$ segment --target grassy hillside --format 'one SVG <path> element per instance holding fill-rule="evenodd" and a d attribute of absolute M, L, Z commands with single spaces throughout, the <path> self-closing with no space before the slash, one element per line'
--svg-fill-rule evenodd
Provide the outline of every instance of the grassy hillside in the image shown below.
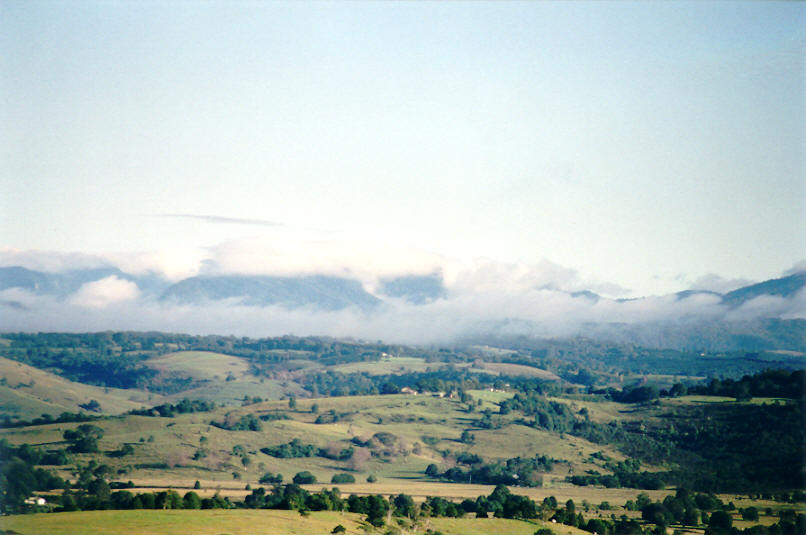
<path fill-rule="evenodd" d="M 303 518 L 297 511 L 261 510 L 230 510 L 196 511 L 189 510 L 141 511 L 103 511 L 29 515 L 5 517 L 0 521 L 3 530 L 11 530 L 28 535 L 174 535 L 180 533 L 192 533 L 198 535 L 270 535 L 279 534 L 318 535 L 330 533 L 335 526 L 343 525 L 349 534 L 384 533 L 380 530 L 364 531 L 360 515 L 347 513 L 319 512 Z"/>
<path fill-rule="evenodd" d="M 248 363 L 244 359 L 224 354 L 205 351 L 181 351 L 153 357 L 147 360 L 144 364 L 159 371 L 179 374 L 199 380 L 208 379 L 219 379 L 224 380 L 228 377 L 239 379 L 248 375 Z"/>
<path fill-rule="evenodd" d="M 431 396 L 386 395 L 299 400 L 295 410 L 289 410 L 287 401 L 270 401 L 242 407 L 224 407 L 208 413 L 182 414 L 169 418 L 130 415 L 93 422 L 104 430 L 100 451 L 112 452 L 125 444 L 131 444 L 135 452 L 122 458 L 103 457 L 103 462 L 124 473 L 119 478 L 148 486 L 165 486 L 202 480 L 221 485 L 255 483 L 265 471 L 284 474 L 287 481 L 297 472 L 310 471 L 322 482 L 328 483 L 334 474 L 349 471 L 361 482 L 372 473 L 382 481 L 395 478 L 423 480 L 426 467 L 433 462 L 443 470 L 456 465 L 455 456 L 463 452 L 479 455 L 486 460 L 543 455 L 563 461 L 543 480 L 546 486 L 556 485 L 570 473 L 580 473 L 592 467 L 591 455 L 599 451 L 616 460 L 624 458 L 616 450 L 572 437 L 514 424 L 515 415 L 507 416 L 501 429 L 482 429 L 475 426 L 480 414 L 468 412 L 458 400 Z M 366 452 L 366 458 L 341 461 L 320 457 L 278 458 L 262 453 L 260 449 L 287 443 L 294 439 L 322 448 L 354 448 Z M 19 429 L 1 430 L 0 435 L 13 443 L 59 443 L 64 430 L 79 425 L 62 423 Z M 235 421 L 249 414 L 260 416 L 283 413 L 288 419 L 261 422 L 261 431 L 232 431 L 213 426 L 211 422 Z M 476 438 L 473 444 L 461 443 L 460 438 L 465 429 L 471 429 Z M 378 433 L 385 433 L 387 444 L 378 441 Z M 339 420 L 331 423 L 315 423 L 329 420 L 334 413 Z M 76 455 L 78 459 L 90 460 L 91 455 Z"/>
<path fill-rule="evenodd" d="M 257 377 L 250 373 L 248 361 L 243 358 L 209 351 L 180 351 L 152 357 L 145 361 L 145 365 L 160 372 L 161 376 L 180 377 L 191 379 L 190 387 L 167 397 L 170 401 L 177 401 L 185 398 L 212 401 L 227 404 L 238 404 L 246 396 L 267 399 L 278 399 L 289 394 L 302 394 L 302 388 L 296 383 Z"/>
<path fill-rule="evenodd" d="M 31 419 L 45 413 L 56 415 L 64 411 L 77 412 L 82 410 L 80 406 L 94 399 L 100 404 L 101 412 L 109 414 L 117 414 L 146 405 L 158 404 L 162 402 L 162 396 L 133 389 L 104 388 L 70 381 L 43 370 L 14 361 L 0 357 L 0 376 L 3 382 L 0 386 L 0 410 L 4 414 L 22 419 Z"/>
<path fill-rule="evenodd" d="M 483 370 L 506 376 L 520 376 L 531 377 L 551 381 L 556 381 L 561 379 L 555 374 L 550 372 L 536 367 L 517 364 L 503 363 L 488 363 L 483 364 Z"/>
<path fill-rule="evenodd" d="M 331 370 L 343 373 L 359 373 L 363 372 L 373 375 L 379 375 L 395 373 L 421 372 L 430 369 L 437 369 L 443 366 L 443 363 L 429 363 L 424 358 L 410 357 L 385 357 L 377 361 L 349 363 L 329 367 Z"/>

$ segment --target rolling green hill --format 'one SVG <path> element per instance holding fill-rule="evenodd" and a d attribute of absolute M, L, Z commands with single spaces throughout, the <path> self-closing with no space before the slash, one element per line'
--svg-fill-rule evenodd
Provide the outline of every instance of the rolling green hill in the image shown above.
<path fill-rule="evenodd" d="M 158 404 L 163 402 L 162 396 L 133 389 L 104 388 L 71 381 L 31 366 L 0 357 L 0 410 L 5 415 L 22 419 L 31 419 L 44 413 L 55 415 L 65 412 L 78 412 L 82 410 L 81 405 L 95 399 L 100 405 L 99 413 L 110 414 L 117 414 L 140 407 Z"/>

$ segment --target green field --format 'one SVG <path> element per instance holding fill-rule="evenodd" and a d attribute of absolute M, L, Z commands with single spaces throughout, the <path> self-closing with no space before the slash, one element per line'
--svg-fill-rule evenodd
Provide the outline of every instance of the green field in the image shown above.
<path fill-rule="evenodd" d="M 303 517 L 297 511 L 265 510 L 208 510 L 202 511 L 180 510 L 101 511 L 7 516 L 0 518 L 0 529 L 27 535 L 175 535 L 179 534 L 210 535 L 321 535 L 330 533 L 337 525 L 345 526 L 347 534 L 384 534 L 389 527 L 374 528 L 362 520 L 362 515 L 334 512 L 315 512 Z M 550 524 L 538 521 L 527 522 L 503 519 L 465 519 L 430 518 L 421 520 L 419 527 L 411 528 L 406 521 L 400 535 L 422 533 L 429 528 L 441 531 L 445 535 L 485 535 L 493 532 L 502 535 L 531 535 L 537 530 Z M 579 535 L 587 533 L 571 527 L 551 524 L 551 529 L 559 535 Z M 397 526 L 396 519 L 389 518 L 391 525 Z"/>
<path fill-rule="evenodd" d="M 123 458 L 104 457 L 104 462 L 116 470 L 123 470 L 122 481 L 131 480 L 142 486 L 166 487 L 196 480 L 227 486 L 241 487 L 247 483 L 255 484 L 265 471 L 284 474 L 287 481 L 298 471 L 309 470 L 322 482 L 328 483 L 334 474 L 353 469 L 359 482 L 371 474 L 381 479 L 399 478 L 423 480 L 425 468 L 433 462 L 443 469 L 451 466 L 451 455 L 443 455 L 444 451 L 473 453 L 490 460 L 541 455 L 568 461 L 555 465 L 555 472 L 546 476 L 545 484 L 562 481 L 568 473 L 580 473 L 592 467 L 588 462 L 590 454 L 601 451 L 616 461 L 625 458 L 611 447 L 589 443 L 583 439 L 509 423 L 498 429 L 478 429 L 473 426 L 479 414 L 468 413 L 458 399 L 441 398 L 428 395 L 384 395 L 378 396 L 344 397 L 299 400 L 295 411 L 288 410 L 288 401 L 272 401 L 241 407 L 224 407 L 208 413 L 182 414 L 170 419 L 132 415 L 93 422 L 105 431 L 99 445 L 102 451 L 113 451 L 125 444 L 133 445 L 134 453 Z M 368 440 L 381 431 L 395 436 L 394 445 L 373 450 L 376 454 L 358 466 L 319 457 L 279 459 L 260 452 L 261 448 L 286 443 L 296 438 L 322 448 L 334 443 L 347 448 L 353 439 Z M 14 444 L 59 444 L 64 430 L 74 428 L 79 424 L 51 424 L 28 428 L 0 430 L 0 435 Z M 263 422 L 261 431 L 230 431 L 210 425 L 212 421 L 234 420 L 248 414 L 260 415 L 278 411 L 284 412 L 292 419 Z M 316 418 L 332 410 L 344 418 L 334 423 L 316 424 Z M 474 445 L 458 441 L 464 429 L 472 429 L 476 437 Z M 238 444 L 248 452 L 249 463 L 246 467 L 233 450 Z M 76 460 L 86 462 L 93 456 L 76 454 Z M 439 441 L 433 446 L 426 445 L 423 436 Z M 165 462 L 164 469 L 142 467 Z M 194 459 L 200 449 L 205 456 Z M 512 421 L 516 415 L 509 415 L 505 421 Z M 310 412 L 315 403 L 319 412 Z"/>
<path fill-rule="evenodd" d="M 150 358 L 146 361 L 147 365 L 159 371 L 177 373 L 197 379 L 226 379 L 229 374 L 236 379 L 242 378 L 248 374 L 248 362 L 241 358 L 223 354 L 204 351 L 182 351 Z"/>
<path fill-rule="evenodd" d="M 555 374 L 545 370 L 531 366 L 517 364 L 503 363 L 497 363 L 485 362 L 481 370 L 497 374 L 512 376 L 523 376 L 552 381 L 557 381 L 561 379 Z"/>
<path fill-rule="evenodd" d="M 3 530 L 13 530 L 25 535 L 176 535 L 180 534 L 209 535 L 270 535 L 281 534 L 318 535 L 330 533 L 333 528 L 341 523 L 350 534 L 367 533 L 362 527 L 360 515 L 347 513 L 319 512 L 303 517 L 296 511 L 262 510 L 169 510 L 165 511 L 140 510 L 136 511 L 102 511 L 23 515 L 3 517 L 0 521 Z M 369 533 L 384 533 L 372 529 Z"/>
<path fill-rule="evenodd" d="M 99 402 L 102 413 L 116 414 L 143 406 L 163 403 L 163 396 L 133 389 L 106 388 L 70 381 L 54 374 L 19 362 L 0 357 L 0 375 L 4 380 L 4 384 L 0 386 L 0 413 L 24 419 L 39 417 L 42 413 L 57 414 L 65 411 L 80 412 L 80 405 L 94 399 Z"/>
<path fill-rule="evenodd" d="M 516 364 L 498 362 L 511 352 L 488 347 L 455 355 L 445 348 L 413 348 L 293 338 L 264 342 L 270 349 L 232 337 L 193 345 L 181 338 L 168 354 L 157 355 L 152 334 L 121 333 L 79 338 L 81 352 L 41 351 L 38 337 L 10 355 L 40 367 L 0 358 L 0 412 L 28 420 L 45 413 L 75 412 L 90 400 L 97 400 L 104 412 L 86 426 L 76 414 L 0 429 L 10 460 L 2 476 L 32 473 L 36 464 L 68 481 L 77 493 L 59 497 L 67 482 L 43 477 L 11 495 L 14 513 L 33 509 L 24 503 L 33 492 L 46 496 L 52 508 L 105 509 L 111 507 L 160 507 L 149 494 L 172 489 L 182 495 L 194 488 L 204 499 L 219 494 L 248 507 L 300 507 L 281 492 L 294 492 L 294 485 L 270 489 L 274 502 L 260 497 L 280 473 L 285 484 L 301 472 L 311 472 L 317 483 L 302 485 L 310 493 L 338 486 L 342 495 L 410 496 L 418 504 L 437 496 L 455 502 L 491 495 L 497 481 L 538 504 L 553 496 L 560 507 L 543 506 L 541 515 L 550 519 L 570 499 L 586 519 L 642 518 L 632 503 L 643 493 L 658 502 L 682 488 L 719 490 L 724 505 L 766 507 L 758 523 L 773 524 L 780 509 L 803 503 L 796 477 L 801 464 L 802 406 L 798 401 L 802 372 L 745 378 L 740 391 L 733 382 L 716 380 L 706 388 L 689 385 L 688 392 L 725 394 L 667 397 L 617 367 L 593 367 L 599 386 L 614 381 L 624 392 L 586 390 L 556 378 L 578 375 L 584 368 L 518 352 Z M 388 517 L 386 529 L 368 527 L 364 515 L 255 509 L 221 510 L 142 510 L 0 516 L 0 534 L 167 533 L 229 534 L 244 533 L 329 533 L 339 523 L 350 533 L 423 535 L 429 528 L 446 534 L 532 534 L 546 524 L 500 519 L 429 517 L 454 514 L 431 500 L 417 524 Z M 124 360 L 135 377 L 106 383 L 99 370 L 118 370 Z M 149 387 L 153 393 L 74 383 L 65 376 L 93 383 Z M 721 447 L 734 437 L 737 463 L 727 465 Z M 327 496 L 306 497 L 303 508 L 330 508 Z M 578 530 L 552 523 L 554 535 L 576 535 Z M 355 483 L 330 483 L 334 475 L 352 474 Z M 141 495 L 134 503 L 124 493 L 111 495 L 119 487 Z M 380 395 L 390 384 L 408 393 Z M 85 369 L 71 359 L 87 351 Z M 652 381 L 672 381 L 682 376 L 656 375 Z M 732 508 L 736 525 L 751 526 Z M 205 507 L 228 505 L 207 499 Z M 348 392 L 351 396 L 307 397 Z M 105 338 L 117 340 L 115 345 L 103 346 Z M 427 390 L 416 394 L 403 386 Z M 233 356 L 217 352 L 232 348 Z M 214 401 L 193 403 L 181 399 Z"/>
<path fill-rule="evenodd" d="M 365 372 L 371 375 L 380 375 L 400 373 L 421 372 L 430 369 L 437 369 L 445 365 L 442 363 L 429 363 L 425 359 L 413 357 L 385 357 L 377 361 L 358 362 L 333 366 L 328 369 L 342 373 L 360 373 Z"/>

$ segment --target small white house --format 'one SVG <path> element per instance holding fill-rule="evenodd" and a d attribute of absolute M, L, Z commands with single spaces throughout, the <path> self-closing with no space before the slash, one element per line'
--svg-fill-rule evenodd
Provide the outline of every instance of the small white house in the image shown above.
<path fill-rule="evenodd" d="M 33 496 L 32 497 L 26 498 L 24 501 L 25 504 L 32 505 L 46 505 L 47 502 L 46 502 L 45 498 Z"/>

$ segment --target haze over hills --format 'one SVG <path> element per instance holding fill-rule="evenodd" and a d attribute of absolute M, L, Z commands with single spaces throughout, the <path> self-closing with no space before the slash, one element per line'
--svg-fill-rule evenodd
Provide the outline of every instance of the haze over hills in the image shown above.
<path fill-rule="evenodd" d="M 380 299 L 366 292 L 358 281 L 321 275 L 292 277 L 246 276 L 234 276 L 194 277 L 183 280 L 168 287 L 159 299 L 164 302 L 175 302 L 185 304 L 201 304 L 207 301 L 216 301 L 233 299 L 244 305 L 255 306 L 264 306 L 277 305 L 290 309 L 310 306 L 327 310 L 338 310 L 350 307 L 356 307 L 362 310 L 369 310 L 380 304 Z"/>
<path fill-rule="evenodd" d="M 513 270 L 497 269 L 466 273 L 448 280 L 439 272 L 369 278 L 344 270 L 342 275 L 309 273 L 275 275 L 226 273 L 203 274 L 172 281 L 156 273 L 135 274 L 110 266 L 46 271 L 17 266 L 0 267 L 0 304 L 6 330 L 89 331 L 112 329 L 172 330 L 196 333 L 229 332 L 256 336 L 284 334 L 346 336 L 407 342 L 448 341 L 479 334 L 543 337 L 582 335 L 660 347 L 695 348 L 702 347 L 799 350 L 806 348 L 799 320 L 806 318 L 806 270 L 721 293 L 713 290 L 693 289 L 662 296 L 616 299 L 601 295 L 566 276 L 511 275 Z"/>

